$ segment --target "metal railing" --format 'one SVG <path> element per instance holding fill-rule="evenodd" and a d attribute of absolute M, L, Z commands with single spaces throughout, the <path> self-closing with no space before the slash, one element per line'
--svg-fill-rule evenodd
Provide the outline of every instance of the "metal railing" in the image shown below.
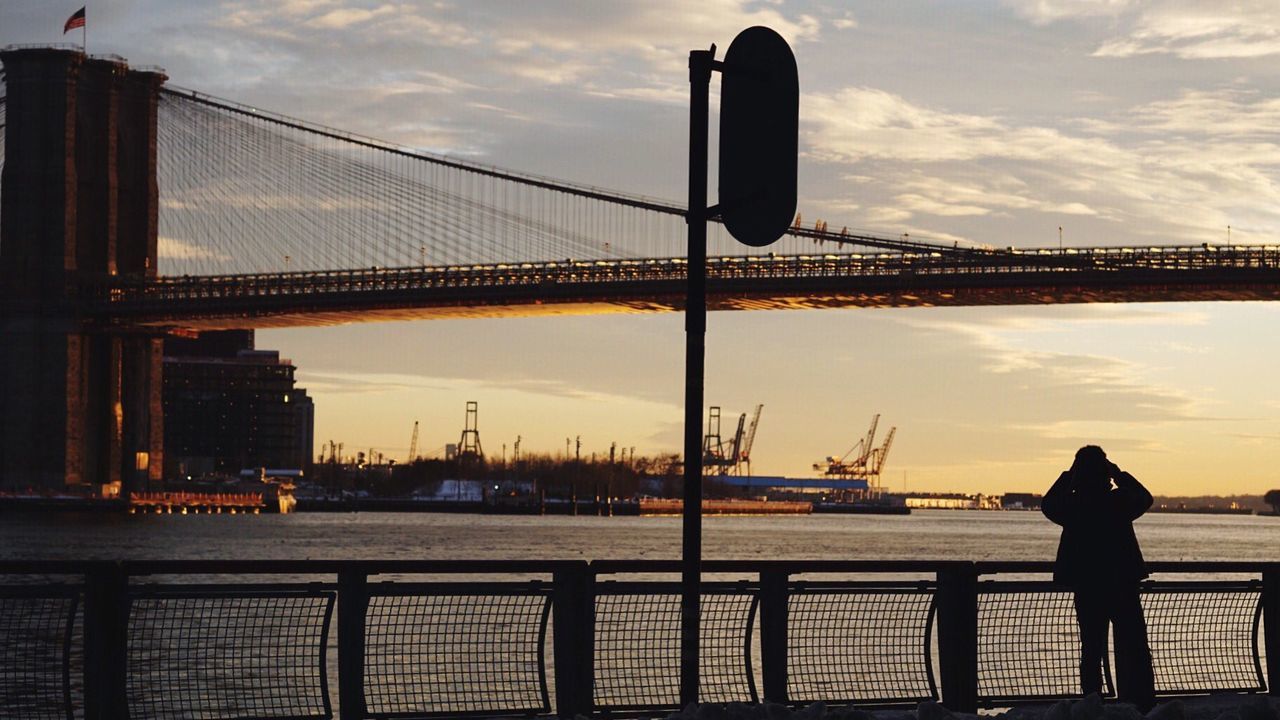
<path fill-rule="evenodd" d="M 100 563 L 0 562 L 0 708 L 12 718 L 331 718 L 383 718 L 644 713 L 673 709 L 679 701 L 679 593 L 677 561 L 515 562 L 197 561 Z M 707 702 L 780 702 L 902 706 L 935 699 L 960 712 L 1078 696 L 1078 635 L 1070 592 L 1048 581 L 1049 563 L 707 561 L 700 643 L 701 698 Z M 1151 563 L 1159 578 L 1141 586 L 1158 696 L 1277 690 L 1280 685 L 1280 563 Z M 1113 695 L 1109 670 L 1103 688 Z"/>

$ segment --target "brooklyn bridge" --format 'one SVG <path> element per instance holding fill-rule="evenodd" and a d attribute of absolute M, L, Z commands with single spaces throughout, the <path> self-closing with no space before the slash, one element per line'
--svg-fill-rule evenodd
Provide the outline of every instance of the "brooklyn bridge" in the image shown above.
<path fill-rule="evenodd" d="M 45 486 L 116 483 L 141 476 L 159 480 L 163 449 L 160 410 L 161 339 L 168 333 L 405 319 L 681 310 L 685 284 L 685 212 L 678 204 L 522 173 L 390 144 L 168 85 L 164 71 L 57 47 L 11 47 L 0 53 L 5 83 L 0 100 L 0 164 L 0 481 Z M 943 245 L 896 234 L 872 234 L 798 216 L 787 237 L 765 250 L 740 246 L 715 222 L 709 230 L 708 305 L 712 310 L 738 310 L 1275 299 L 1280 296 L 1280 246 L 1233 245 L 1037 248 Z"/>

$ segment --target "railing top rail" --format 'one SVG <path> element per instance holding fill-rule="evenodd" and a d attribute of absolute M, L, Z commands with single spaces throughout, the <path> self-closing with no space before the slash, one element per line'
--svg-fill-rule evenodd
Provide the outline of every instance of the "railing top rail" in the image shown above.
<path fill-rule="evenodd" d="M 153 560 L 119 561 L 0 561 L 0 574 L 77 574 L 112 565 L 127 575 L 185 574 L 328 574 L 359 572 L 372 575 L 398 573 L 445 574 L 529 573 L 542 574 L 573 570 L 586 571 L 589 563 L 579 560 Z"/>
<path fill-rule="evenodd" d="M 1280 570 L 1280 561 L 1147 561 L 1146 566 L 1149 573 L 1253 573 Z M 1053 571 L 1053 561 L 981 561 L 974 563 L 975 570 L 980 574 L 1017 573 L 1047 573 Z"/>
<path fill-rule="evenodd" d="M 128 575 L 311 574 L 317 575 L 356 572 L 374 575 L 397 573 L 420 574 L 546 574 L 566 571 L 591 572 L 599 574 L 654 573 L 677 573 L 683 568 L 679 559 L 641 560 L 617 559 L 587 561 L 583 560 L 302 560 L 268 559 L 264 560 L 128 560 L 124 561 L 12 560 L 0 561 L 0 575 L 38 574 L 59 575 L 82 574 L 107 567 L 113 567 Z M 812 573 L 932 573 L 970 568 L 980 575 L 1011 573 L 1050 573 L 1053 569 L 1052 561 L 869 560 L 815 560 L 707 560 L 702 563 L 703 573 L 742 573 L 783 572 L 791 574 Z M 1155 561 L 1146 563 L 1151 573 L 1255 573 L 1280 571 L 1280 561 Z"/>
<path fill-rule="evenodd" d="M 971 565 L 966 561 L 934 560 L 717 560 L 704 560 L 701 564 L 703 573 L 717 573 L 784 572 L 793 574 L 806 573 L 930 573 Z M 598 574 L 645 573 L 668 573 L 681 572 L 682 562 L 674 560 L 595 560 L 590 563 L 591 569 Z"/>

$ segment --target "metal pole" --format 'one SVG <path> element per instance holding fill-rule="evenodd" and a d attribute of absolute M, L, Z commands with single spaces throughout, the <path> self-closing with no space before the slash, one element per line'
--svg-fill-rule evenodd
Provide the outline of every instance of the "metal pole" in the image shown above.
<path fill-rule="evenodd" d="M 358 720 L 367 717 L 367 699 L 364 692 L 363 677 L 365 665 L 366 617 L 369 600 L 368 578 L 367 573 L 356 570 L 338 572 L 338 666 L 339 708 L 341 716 Z"/>
<path fill-rule="evenodd" d="M 1273 696 L 1280 695 L 1280 566 L 1269 564 L 1262 572 L 1262 596 L 1264 637 L 1262 639 L 1263 648 L 1266 655 L 1266 666 L 1269 694 Z"/>
<path fill-rule="evenodd" d="M 688 229 L 686 332 L 685 422 L 682 567 L 680 706 L 697 703 L 699 680 L 699 629 L 700 605 L 702 468 L 701 445 L 701 410 L 703 405 L 706 313 L 706 237 L 708 126 L 708 93 L 714 58 L 714 45 L 710 51 L 691 51 L 689 61 L 691 95 L 690 118 L 688 207 L 686 217 Z"/>

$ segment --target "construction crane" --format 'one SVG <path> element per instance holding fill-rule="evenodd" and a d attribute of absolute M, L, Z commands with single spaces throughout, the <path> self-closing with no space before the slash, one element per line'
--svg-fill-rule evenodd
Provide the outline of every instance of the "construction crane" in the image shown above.
<path fill-rule="evenodd" d="M 419 422 L 415 420 L 413 427 L 410 445 L 409 444 L 408 458 L 407 463 L 413 463 L 417 458 L 417 449 L 419 434 Z"/>

